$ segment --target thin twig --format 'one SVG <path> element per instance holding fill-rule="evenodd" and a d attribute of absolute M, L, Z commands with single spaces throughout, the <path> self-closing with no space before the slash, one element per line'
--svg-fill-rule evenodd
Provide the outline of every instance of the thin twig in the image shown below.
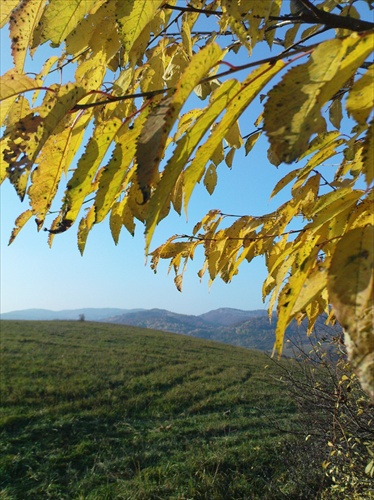
<path fill-rule="evenodd" d="M 208 15 L 222 15 L 222 11 L 213 11 L 205 9 L 200 9 L 189 5 L 185 7 L 180 7 L 168 4 L 164 4 L 163 7 L 164 9 L 168 9 L 172 10 L 181 11 L 182 13 L 186 12 L 190 12 L 203 14 Z"/>
<path fill-rule="evenodd" d="M 292 234 L 305 232 L 306 231 L 305 227 L 304 229 L 292 230 L 279 234 L 271 234 L 254 237 L 230 237 L 218 239 L 219 238 L 207 238 L 204 236 L 197 236 L 185 234 L 177 235 L 172 239 L 186 239 L 200 241 L 204 242 L 205 241 L 219 241 L 223 240 L 236 241 L 255 241 L 262 240 L 268 238 L 277 238 L 283 236 Z"/>

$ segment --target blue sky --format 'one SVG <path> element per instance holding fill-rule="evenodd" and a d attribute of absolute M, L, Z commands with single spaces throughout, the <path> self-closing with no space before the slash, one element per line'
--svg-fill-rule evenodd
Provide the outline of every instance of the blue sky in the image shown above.
<path fill-rule="evenodd" d="M 202 250 L 196 254 L 195 261 L 190 263 L 185 276 L 182 294 L 174 286 L 172 274 L 167 275 L 167 263 L 161 262 L 156 275 L 145 262 L 143 227 L 138 225 L 134 239 L 123 228 L 119 244 L 115 246 L 110 234 L 107 221 L 96 226 L 89 235 L 84 256 L 80 255 L 77 246 L 75 228 L 55 237 L 52 249 L 47 246 L 47 233 L 37 232 L 35 223 L 31 221 L 22 230 L 11 247 L 7 243 L 16 217 L 28 207 L 27 201 L 21 203 L 12 187 L 6 180 L 0 189 L 1 216 L 1 312 L 32 308 L 46 308 L 54 310 L 87 307 L 162 308 L 181 313 L 198 314 L 220 307 L 231 307 L 251 310 L 265 307 L 261 297 L 262 282 L 267 277 L 263 259 L 259 258 L 250 264 L 244 263 L 231 284 L 225 284 L 218 278 L 209 289 L 207 278 L 200 282 L 197 273 L 203 262 Z M 277 181 L 287 173 L 289 166 L 282 166 L 277 169 L 268 162 L 266 152 L 266 141 L 261 139 L 247 158 L 242 150 L 236 153 L 231 171 L 222 163 L 218 169 L 219 178 L 218 185 L 211 197 L 202 186 L 196 190 L 189 205 L 189 219 L 187 223 L 185 217 L 172 214 L 160 224 L 153 239 L 152 248 L 156 247 L 174 233 L 190 233 L 195 223 L 199 220 L 212 208 L 219 208 L 225 213 L 259 215 L 275 209 L 284 199 L 269 200 L 271 191 Z M 7 39 L 8 34 L 6 28 L 2 32 L 1 57 L 1 74 L 12 66 Z M 248 123 L 242 133 L 248 133 L 258 114 L 259 106 L 253 114 L 247 114 Z M 253 60 L 269 56 L 268 52 L 259 51 Z M 247 62 L 243 55 L 237 56 L 235 64 Z"/>

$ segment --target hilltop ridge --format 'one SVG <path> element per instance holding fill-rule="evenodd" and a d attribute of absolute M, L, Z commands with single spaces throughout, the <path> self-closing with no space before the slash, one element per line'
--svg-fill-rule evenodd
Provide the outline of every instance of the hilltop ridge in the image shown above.
<path fill-rule="evenodd" d="M 34 309 L 1 314 L 1 319 L 28 320 L 78 320 L 82 314 L 85 320 L 102 322 L 133 326 L 187 335 L 195 337 L 217 341 L 232 345 L 271 352 L 274 346 L 275 334 L 275 320 L 270 322 L 266 310 L 243 310 L 231 308 L 219 308 L 200 315 L 181 314 L 158 308 L 148 309 L 86 308 L 73 310 L 52 311 L 41 309 Z M 286 331 L 286 341 L 284 349 L 284 355 L 292 355 L 292 347 L 294 343 L 308 342 L 305 332 L 305 325 L 300 327 L 293 321 Z M 325 327 L 322 317 L 318 323 L 318 330 L 332 332 L 331 327 Z"/>

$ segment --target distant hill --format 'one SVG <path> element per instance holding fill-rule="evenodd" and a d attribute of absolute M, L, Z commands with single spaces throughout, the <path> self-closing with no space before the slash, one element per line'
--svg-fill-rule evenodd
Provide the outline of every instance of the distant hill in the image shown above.
<path fill-rule="evenodd" d="M 240 323 L 254 317 L 267 317 L 267 311 L 263 310 L 256 310 L 246 311 L 237 309 L 229 308 L 220 308 L 215 310 L 210 311 L 199 316 L 202 319 L 207 322 L 215 325 L 224 326 L 228 326 Z"/>
<path fill-rule="evenodd" d="M 210 329 L 211 325 L 202 319 L 202 316 L 187 315 L 175 313 L 162 309 L 152 309 L 150 310 L 134 311 L 109 318 L 106 321 L 111 323 L 122 324 L 166 331 L 176 333 L 190 334 L 196 330 L 205 330 L 206 328 Z"/>
<path fill-rule="evenodd" d="M 178 333 L 200 338 L 212 340 L 232 345 L 265 351 L 269 353 L 274 349 L 276 317 L 274 316 L 270 323 L 267 311 L 263 310 L 246 311 L 232 308 L 221 308 L 196 316 L 179 314 L 161 309 L 141 310 L 106 319 L 107 322 L 160 330 L 167 332 Z M 309 345 L 309 340 L 306 335 L 306 324 L 299 326 L 294 320 L 286 330 L 284 349 L 283 353 L 287 356 L 293 356 L 294 345 Z M 325 325 L 322 317 L 317 321 L 318 333 L 325 332 L 329 334 L 337 330 Z"/>
<path fill-rule="evenodd" d="M 271 352 L 274 346 L 276 317 L 270 322 L 266 310 L 256 310 L 248 311 L 231 308 L 221 308 L 199 315 L 188 315 L 175 313 L 164 309 L 135 309 L 101 308 L 85 308 L 73 310 L 52 311 L 43 309 L 32 309 L 21 311 L 16 311 L 2 314 L 0 319 L 25 320 L 78 320 L 82 314 L 85 320 L 102 322 L 133 326 L 174 333 L 182 334 L 248 348 Z M 309 343 L 305 333 L 305 326 L 300 327 L 293 321 L 286 331 L 286 340 L 283 354 L 291 356 L 293 344 Z M 325 326 L 321 317 L 319 324 L 319 332 L 324 331 L 330 332 L 333 330 Z"/>
<path fill-rule="evenodd" d="M 123 314 L 129 312 L 138 311 L 141 309 L 135 309 L 105 308 L 82 308 L 80 309 L 75 309 L 55 311 L 44 309 L 31 309 L 15 311 L 0 314 L 0 319 L 7 320 L 72 320 L 79 319 L 80 315 L 84 315 L 85 319 L 91 321 L 104 321 L 106 318 Z"/>

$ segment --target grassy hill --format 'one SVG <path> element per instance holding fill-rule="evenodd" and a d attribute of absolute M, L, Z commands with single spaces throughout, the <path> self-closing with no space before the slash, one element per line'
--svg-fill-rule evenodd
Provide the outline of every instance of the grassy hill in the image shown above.
<path fill-rule="evenodd" d="M 0 499 L 188 499 L 313 498 L 318 478 L 312 467 L 304 477 L 298 468 L 305 460 L 305 436 L 297 437 L 299 416 L 279 381 L 281 369 L 262 353 L 185 336 L 141 329 L 129 326 L 82 322 L 52 322 L 1 321 L 1 416 Z M 294 450 L 304 450 L 299 457 Z"/>

